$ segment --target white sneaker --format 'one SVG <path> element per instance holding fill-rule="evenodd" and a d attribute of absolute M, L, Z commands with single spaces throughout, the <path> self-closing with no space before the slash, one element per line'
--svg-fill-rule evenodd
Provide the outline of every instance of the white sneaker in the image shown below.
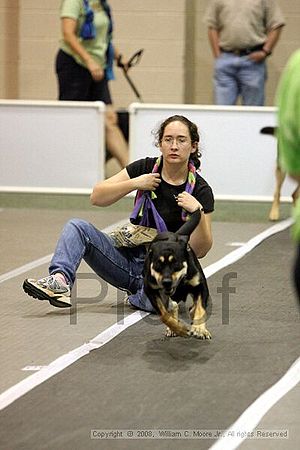
<path fill-rule="evenodd" d="M 48 300 L 50 304 L 56 307 L 62 308 L 67 307 L 71 307 L 71 294 L 70 287 L 59 279 L 57 279 L 52 275 L 38 280 L 30 279 L 26 279 L 23 284 L 23 290 L 29 295 L 37 299 L 42 300 Z"/>

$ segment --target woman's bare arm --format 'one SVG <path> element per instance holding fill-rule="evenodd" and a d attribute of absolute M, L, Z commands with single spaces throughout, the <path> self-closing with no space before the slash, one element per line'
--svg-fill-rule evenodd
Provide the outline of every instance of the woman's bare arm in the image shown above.
<path fill-rule="evenodd" d="M 77 22 L 75 19 L 65 17 L 61 19 L 63 39 L 71 48 L 85 63 L 94 80 L 99 81 L 103 78 L 104 74 L 104 70 L 92 57 L 85 49 L 81 44 L 76 34 Z"/>
<path fill-rule="evenodd" d="M 126 167 L 123 170 L 108 179 L 96 184 L 91 195 L 91 204 L 98 206 L 107 206 L 112 204 L 124 197 L 126 195 L 135 190 L 155 190 L 161 181 L 159 173 L 154 173 L 144 174 L 135 178 L 130 178 L 127 172 Z"/>

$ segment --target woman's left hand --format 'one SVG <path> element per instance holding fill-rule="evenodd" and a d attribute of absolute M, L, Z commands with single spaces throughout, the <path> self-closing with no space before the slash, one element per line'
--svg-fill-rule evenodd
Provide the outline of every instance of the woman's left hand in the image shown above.
<path fill-rule="evenodd" d="M 192 213 L 198 209 L 202 209 L 202 205 L 197 201 L 197 199 L 187 192 L 185 191 L 184 191 L 178 195 L 176 200 L 177 200 L 178 207 L 179 206 L 183 208 L 190 213 Z"/>

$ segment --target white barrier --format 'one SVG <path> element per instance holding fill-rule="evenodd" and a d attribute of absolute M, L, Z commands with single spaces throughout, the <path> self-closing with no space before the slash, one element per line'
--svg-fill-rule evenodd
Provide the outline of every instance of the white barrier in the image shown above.
<path fill-rule="evenodd" d="M 101 102 L 26 101 L 15 100 L 0 101 L 0 191 L 79 193 L 89 193 L 94 184 L 99 180 L 104 179 L 104 162 L 105 158 L 104 135 L 104 117 L 105 105 Z"/>
<path fill-rule="evenodd" d="M 131 161 L 151 155 L 155 156 L 160 152 L 154 145 L 154 137 L 152 132 L 162 120 L 170 116 L 176 114 L 184 115 L 197 124 L 200 131 L 202 155 L 202 175 L 211 185 L 217 199 L 225 199 L 271 201 L 275 184 L 274 170 L 276 165 L 277 145 L 274 137 L 260 133 L 261 127 L 274 126 L 276 122 L 276 108 L 270 107 L 232 107 L 165 104 L 167 105 L 133 103 L 130 107 L 130 157 Z M 294 183 L 290 180 L 285 181 L 282 192 L 282 200 L 289 201 L 291 193 L 294 189 Z"/>

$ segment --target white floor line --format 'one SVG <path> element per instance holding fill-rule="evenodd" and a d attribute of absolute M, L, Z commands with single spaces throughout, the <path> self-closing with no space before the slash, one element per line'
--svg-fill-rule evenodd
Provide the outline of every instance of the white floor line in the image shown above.
<path fill-rule="evenodd" d="M 263 241 L 269 237 L 290 227 L 293 223 L 293 219 L 289 218 L 278 223 L 270 227 L 254 237 L 247 242 L 242 246 L 231 252 L 217 262 L 212 264 L 203 270 L 207 278 L 212 275 L 224 268 L 240 259 L 252 250 Z"/>
<path fill-rule="evenodd" d="M 123 319 L 118 323 L 113 325 L 98 335 L 87 343 L 77 348 L 58 358 L 37 372 L 29 376 L 20 382 L 3 392 L 0 396 L 0 411 L 27 393 L 34 388 L 72 364 L 87 354 L 91 351 L 99 348 L 107 343 L 123 331 L 149 314 L 142 311 L 137 311 Z"/>
<path fill-rule="evenodd" d="M 43 257 L 26 264 L 18 268 L 8 272 L 2 275 L 0 275 L 0 284 L 2 283 L 18 276 L 44 264 L 45 264 L 49 263 L 51 259 L 53 254 L 49 254 L 49 255 Z"/>
<path fill-rule="evenodd" d="M 31 375 L 17 384 L 5 391 L 0 396 L 0 410 L 1 410 L 37 386 L 90 352 L 92 350 L 99 348 L 119 334 L 127 328 L 148 315 L 148 314 L 141 311 L 136 311 L 118 323 L 113 325 L 90 341 L 74 350 L 58 358 L 47 366 L 42 369 L 38 372 Z M 288 219 L 273 226 L 251 239 L 242 247 L 232 252 L 217 262 L 207 267 L 205 271 L 208 277 L 230 264 L 236 261 L 245 255 L 252 249 L 268 237 L 287 228 L 291 225 L 292 220 Z M 280 398 L 293 387 L 291 383 L 289 389 L 281 390 L 278 399 Z M 112 225 L 109 229 L 116 226 Z M 290 369 L 285 376 L 289 374 Z M 266 410 L 263 415 L 267 412 Z"/>
<path fill-rule="evenodd" d="M 254 401 L 244 412 L 233 425 L 223 432 L 223 437 L 218 440 L 215 444 L 210 447 L 210 450 L 235 450 L 247 437 L 247 433 L 251 433 L 261 420 L 266 413 L 288 392 L 300 382 L 300 358 L 298 358 L 281 379 Z"/>
<path fill-rule="evenodd" d="M 6 281 L 31 270 L 44 264 L 45 264 L 49 263 L 53 255 L 54 254 L 50 254 L 41 258 L 40 258 L 13 270 L 3 274 L 4 275 L 0 275 L 0 284 Z M 124 223 L 128 221 L 128 218 L 127 220 L 123 220 L 116 223 L 102 230 L 104 232 L 108 233 L 117 227 L 124 224 Z"/>
<path fill-rule="evenodd" d="M 224 245 L 228 246 L 235 247 L 240 247 L 246 244 L 244 243 L 246 242 L 229 242 Z"/>

